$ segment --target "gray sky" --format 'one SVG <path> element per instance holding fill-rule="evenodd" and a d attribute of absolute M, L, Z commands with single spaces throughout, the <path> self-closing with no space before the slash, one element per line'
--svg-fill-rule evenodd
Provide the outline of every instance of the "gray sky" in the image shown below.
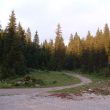
<path fill-rule="evenodd" d="M 110 0 L 0 0 L 0 25 L 1 23 L 4 28 L 6 26 L 8 22 L 9 16 L 12 10 L 16 10 L 15 11 L 18 23 L 20 21 L 24 28 L 30 27 L 33 35 L 34 35 L 35 31 L 38 30 L 40 39 L 42 41 L 46 39 L 50 39 L 50 38 L 54 39 L 55 37 L 55 32 L 57 24 L 60 23 L 62 28 L 63 36 L 66 43 L 67 43 L 68 40 L 71 33 L 73 33 L 78 32 L 81 37 L 85 37 L 87 33 L 88 30 L 90 30 L 93 35 L 99 26 L 102 30 L 106 22 L 107 23 L 110 24 Z"/>

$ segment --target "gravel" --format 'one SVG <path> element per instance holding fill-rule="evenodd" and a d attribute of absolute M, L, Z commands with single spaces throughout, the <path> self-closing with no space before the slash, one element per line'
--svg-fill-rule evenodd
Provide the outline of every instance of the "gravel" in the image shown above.
<path fill-rule="evenodd" d="M 110 96 L 97 96 L 93 94 L 84 94 L 83 96 L 79 97 L 76 96 L 76 97 L 71 100 L 58 98 L 57 97 L 45 96 L 28 95 L 18 95 L 4 96 L 0 96 L 0 110 L 110 110 Z"/>

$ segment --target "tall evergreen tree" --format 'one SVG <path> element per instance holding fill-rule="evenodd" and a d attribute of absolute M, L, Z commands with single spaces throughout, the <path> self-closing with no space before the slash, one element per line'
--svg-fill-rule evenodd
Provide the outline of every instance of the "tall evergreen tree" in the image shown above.
<path fill-rule="evenodd" d="M 32 35 L 31 37 L 31 32 L 30 28 L 28 28 L 26 34 L 26 38 L 28 43 L 29 43 L 33 42 L 31 41 Z"/>
<path fill-rule="evenodd" d="M 65 46 L 64 41 L 62 35 L 61 28 L 60 24 L 58 24 L 56 32 L 55 45 L 55 53 L 56 65 L 56 69 L 63 69 L 64 64 L 65 52 Z"/>
<path fill-rule="evenodd" d="M 9 20 L 9 23 L 6 29 L 4 37 L 4 48 L 3 46 L 4 51 L 3 56 L 2 71 L 3 74 L 2 75 L 3 78 L 10 76 L 17 75 L 17 74 L 21 74 L 25 73 L 25 71 L 26 67 L 25 69 L 24 57 L 21 50 L 20 45 L 20 41 L 17 35 L 16 23 L 16 19 L 14 11 L 13 10 Z"/>
<path fill-rule="evenodd" d="M 108 50 L 110 41 L 110 33 L 109 29 L 108 24 L 105 24 L 103 36 L 104 40 L 103 38 L 104 41 L 105 49 L 108 54 Z"/>
<path fill-rule="evenodd" d="M 38 32 L 36 31 L 33 42 L 38 48 L 39 45 L 39 41 Z"/>
<path fill-rule="evenodd" d="M 77 54 L 77 56 L 81 54 L 81 41 L 79 36 L 76 31 L 74 38 L 74 42 L 73 47 L 74 45 L 74 50 L 73 50 L 75 54 L 76 56 Z"/>
<path fill-rule="evenodd" d="M 51 38 L 48 44 L 48 48 L 49 52 L 48 50 L 49 54 L 50 57 L 49 58 L 48 69 L 51 70 L 55 70 L 55 58 L 54 53 L 55 55 L 55 50 L 54 43 L 52 39 Z"/>
<path fill-rule="evenodd" d="M 70 37 L 68 45 L 68 49 L 67 50 L 68 54 L 73 54 L 73 50 L 74 38 L 72 37 L 74 37 L 72 33 L 70 36 Z"/>
<path fill-rule="evenodd" d="M 25 54 L 26 48 L 26 38 L 25 31 L 19 22 L 17 29 L 17 35 L 20 41 L 21 50 L 22 50 L 24 57 L 26 53 Z"/>
<path fill-rule="evenodd" d="M 71 67 L 76 68 L 80 66 L 80 57 L 82 49 L 81 48 L 81 41 L 79 35 L 78 36 L 77 31 L 74 36 L 71 34 L 69 43 L 68 47 L 69 57 L 70 60 L 69 61 L 71 63 Z M 70 58 L 71 58 L 72 59 L 70 59 Z M 69 65 L 70 65 L 70 64 L 69 63 Z"/>
<path fill-rule="evenodd" d="M 74 37 L 72 33 L 70 36 L 70 37 L 68 45 L 66 52 L 66 61 L 65 68 L 71 70 L 74 68 L 74 59 L 73 50 L 74 46 L 73 48 L 74 40 L 74 38 L 72 37 Z"/>
<path fill-rule="evenodd" d="M 34 63 L 30 65 L 34 66 L 32 67 L 37 69 L 40 68 L 40 51 L 41 53 L 40 49 L 39 38 L 37 30 L 36 32 L 33 40 L 32 49 L 30 50 L 34 50 L 33 51 L 31 56 L 33 60 L 32 62 Z"/>
<path fill-rule="evenodd" d="M 2 39 L 3 35 L 2 28 L 0 24 L 0 66 L 1 68 L 2 60 L 3 48 L 3 37 Z M 1 70 L 1 69 L 0 68 L 0 70 Z"/>

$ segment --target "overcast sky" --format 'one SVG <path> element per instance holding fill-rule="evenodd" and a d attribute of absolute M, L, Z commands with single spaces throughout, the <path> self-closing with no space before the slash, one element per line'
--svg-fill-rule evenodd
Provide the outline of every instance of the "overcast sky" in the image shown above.
<path fill-rule="evenodd" d="M 63 36 L 65 40 L 65 42 L 67 42 L 71 33 L 73 33 L 78 32 L 81 37 L 85 37 L 87 33 L 88 30 L 90 30 L 92 34 L 94 34 L 98 27 L 102 29 L 106 23 L 110 24 L 110 0 L 0 0 L 0 25 L 1 23 L 4 28 L 6 26 L 8 22 L 9 16 L 12 10 L 14 10 L 16 14 L 17 20 L 18 23 L 20 21 L 24 28 L 30 27 L 33 35 L 34 35 L 35 31 L 38 30 L 40 39 L 42 41 L 46 39 L 50 39 L 50 38 L 54 39 L 55 37 L 55 32 L 57 24 L 60 23 L 62 28 Z"/>

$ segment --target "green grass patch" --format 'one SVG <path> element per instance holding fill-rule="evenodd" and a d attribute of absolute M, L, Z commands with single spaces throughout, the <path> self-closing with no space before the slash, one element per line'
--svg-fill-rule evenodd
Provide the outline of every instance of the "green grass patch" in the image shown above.
<path fill-rule="evenodd" d="M 11 82 L 10 84 L 6 82 L 0 82 L 0 88 L 11 88 L 12 86 Z"/>
<path fill-rule="evenodd" d="M 51 87 L 60 86 L 64 86 L 73 84 L 80 83 L 80 80 L 77 78 L 63 74 L 65 73 L 63 72 L 47 71 L 34 70 L 30 72 L 30 74 L 25 75 L 25 76 L 13 78 L 7 79 L 7 80 L 0 83 L 0 88 L 17 88 L 32 87 Z"/>

